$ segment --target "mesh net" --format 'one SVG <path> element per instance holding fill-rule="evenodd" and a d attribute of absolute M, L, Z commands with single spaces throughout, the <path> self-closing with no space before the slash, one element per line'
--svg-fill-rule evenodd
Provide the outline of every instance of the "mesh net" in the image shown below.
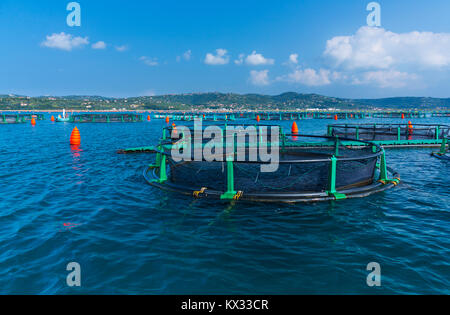
<path fill-rule="evenodd" d="M 374 178 L 378 156 L 374 154 L 372 146 L 356 148 L 350 148 L 339 144 L 337 153 L 335 146 L 323 147 L 291 147 L 280 150 L 278 169 L 274 172 L 263 172 L 261 168 L 262 162 L 259 158 L 256 162 L 236 162 L 237 158 L 233 163 L 234 186 L 235 190 L 247 193 L 314 193 L 326 191 L 329 187 L 329 182 L 332 156 L 337 156 L 336 173 L 336 188 L 340 189 L 364 186 L 372 183 Z M 188 161 L 176 162 L 169 155 L 169 181 L 173 184 L 195 190 L 205 187 L 211 190 L 226 191 L 227 187 L 227 162 Z M 249 152 L 248 147 L 245 154 L 247 159 Z"/>
<path fill-rule="evenodd" d="M 83 114 L 81 115 L 73 115 L 71 119 L 76 123 L 99 123 L 120 122 L 143 122 L 143 116 L 136 114 Z"/>
<path fill-rule="evenodd" d="M 446 126 L 428 125 L 414 125 L 410 126 L 406 125 L 385 125 L 375 124 L 373 125 L 361 125 L 357 126 L 353 125 L 336 125 L 332 126 L 332 135 L 344 138 L 364 140 L 365 141 L 382 141 L 415 140 L 430 140 L 437 139 L 437 134 L 440 140 L 441 139 L 450 135 L 450 127 Z"/>

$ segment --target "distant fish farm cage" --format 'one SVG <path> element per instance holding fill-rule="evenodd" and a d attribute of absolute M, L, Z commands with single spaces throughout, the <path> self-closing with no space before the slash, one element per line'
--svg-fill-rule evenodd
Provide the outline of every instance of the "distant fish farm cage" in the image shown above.
<path fill-rule="evenodd" d="M 431 117 L 450 117 L 450 111 L 438 111 L 440 112 L 435 112 L 431 113 Z"/>
<path fill-rule="evenodd" d="M 70 122 L 75 123 L 127 123 L 142 122 L 144 121 L 143 116 L 138 114 L 122 113 L 117 113 L 111 114 L 84 114 L 72 115 L 70 118 Z"/>
<path fill-rule="evenodd" d="M 185 129 L 178 130 L 174 127 L 163 128 L 162 140 L 152 148 L 133 149 L 128 153 L 151 152 L 156 156 L 155 163 L 144 171 L 144 177 L 149 184 L 161 189 L 197 198 L 209 198 L 223 200 L 290 203 L 328 201 L 365 197 L 397 186 L 400 181 L 399 175 L 387 166 L 385 152 L 379 145 L 364 141 L 357 141 L 359 146 L 348 146 L 344 138 L 290 134 L 285 134 L 281 127 L 277 126 L 279 131 L 270 131 L 271 135 L 278 134 L 278 142 L 265 141 L 261 134 L 261 125 L 256 128 L 255 141 L 246 140 L 244 144 L 235 142 L 239 133 L 230 136 L 228 132 L 231 125 L 220 126 L 222 132 L 220 148 L 223 144 L 223 150 L 216 151 L 218 159 L 195 158 L 196 152 L 211 148 L 210 143 L 202 139 L 198 143 L 194 136 L 196 130 L 190 130 L 186 136 Z M 276 146 L 279 157 L 277 169 L 271 172 L 263 172 L 261 166 L 267 164 L 267 160 L 259 157 L 253 160 L 236 158 L 240 153 L 247 157 L 253 149 L 259 148 L 263 144 L 269 145 L 273 151 Z M 181 146 L 190 157 L 180 161 L 172 156 L 173 149 L 179 150 Z M 235 143 L 232 153 L 226 149 L 230 143 Z M 183 140 L 176 142 L 176 137 Z M 252 127 L 241 125 L 242 128 Z M 179 135 L 174 138 L 174 132 Z"/>
<path fill-rule="evenodd" d="M 416 124 L 409 123 L 403 124 L 378 124 L 341 124 L 329 125 L 327 135 L 336 137 L 347 138 L 366 141 L 372 141 L 380 145 L 387 146 L 440 146 L 444 138 L 450 137 L 450 126 L 446 125 L 438 125 Z"/>
<path fill-rule="evenodd" d="M 0 117 L 0 123 L 3 124 L 17 124 L 24 123 L 28 121 L 31 121 L 33 117 L 37 120 L 44 120 L 45 116 L 42 114 L 1 114 Z"/>
<path fill-rule="evenodd" d="M 189 122 L 197 120 L 208 121 L 235 121 L 236 119 L 235 115 L 231 114 L 230 115 L 224 114 L 212 114 L 214 115 L 208 114 L 197 114 L 195 115 L 173 115 L 172 118 L 173 121 L 185 121 Z"/>
<path fill-rule="evenodd" d="M 390 118 L 395 119 L 401 119 L 420 118 L 426 118 L 431 115 L 431 114 L 427 112 L 415 111 L 407 111 L 401 112 L 403 111 L 397 111 L 393 112 L 387 111 L 389 112 L 374 112 L 370 114 L 371 119 L 372 118 L 379 118 L 386 119 Z"/>
<path fill-rule="evenodd" d="M 26 121 L 26 119 L 20 115 L 8 114 L 2 114 L 0 117 L 0 123 L 3 124 L 14 124 L 25 123 Z"/>

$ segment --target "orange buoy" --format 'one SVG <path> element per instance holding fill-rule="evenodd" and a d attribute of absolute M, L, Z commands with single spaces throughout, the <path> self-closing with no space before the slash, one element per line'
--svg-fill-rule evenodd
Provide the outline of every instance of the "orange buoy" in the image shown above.
<path fill-rule="evenodd" d="M 403 113 L 402 112 L 401 119 L 405 119 L 405 114 Z"/>
<path fill-rule="evenodd" d="M 151 118 L 149 114 L 147 117 L 148 122 L 149 121 L 151 121 Z"/>
<path fill-rule="evenodd" d="M 256 120 L 258 122 L 260 122 L 261 119 L 259 115 L 257 115 Z"/>
<path fill-rule="evenodd" d="M 338 119 L 338 117 L 337 113 L 334 117 L 334 120 L 337 121 Z"/>
<path fill-rule="evenodd" d="M 167 115 L 165 120 L 167 124 L 171 122 L 170 121 L 169 115 L 168 117 Z"/>
<path fill-rule="evenodd" d="M 51 116 L 51 122 L 55 122 L 55 120 L 54 116 Z"/>
<path fill-rule="evenodd" d="M 291 131 L 293 135 L 294 134 L 298 134 L 299 133 L 299 129 L 296 122 L 294 120 Z"/>
<path fill-rule="evenodd" d="M 409 121 L 408 124 L 408 140 L 412 140 L 413 132 L 413 126 L 411 121 Z"/>
<path fill-rule="evenodd" d="M 36 125 L 36 119 L 33 117 L 31 120 L 31 125 L 34 126 Z"/>
<path fill-rule="evenodd" d="M 75 127 L 72 132 L 70 139 L 70 144 L 73 145 L 79 145 L 81 144 L 81 140 L 80 133 L 77 127 Z"/>

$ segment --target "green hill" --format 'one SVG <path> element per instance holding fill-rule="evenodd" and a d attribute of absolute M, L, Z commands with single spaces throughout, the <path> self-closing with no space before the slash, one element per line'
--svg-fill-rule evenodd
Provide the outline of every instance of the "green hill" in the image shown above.
<path fill-rule="evenodd" d="M 301 94 L 293 92 L 289 92 L 274 96 L 257 94 L 209 93 L 197 93 L 139 97 L 121 98 L 115 98 L 96 96 L 76 96 L 54 97 L 50 96 L 34 97 L 11 95 L 0 95 L 0 110 L 54 110 L 58 109 L 91 110 L 198 110 L 210 109 L 217 110 L 221 109 L 232 110 L 286 110 L 309 109 L 417 109 L 450 109 L 450 98 L 408 97 L 401 97 L 377 99 L 349 99 L 337 98 L 313 94 Z"/>

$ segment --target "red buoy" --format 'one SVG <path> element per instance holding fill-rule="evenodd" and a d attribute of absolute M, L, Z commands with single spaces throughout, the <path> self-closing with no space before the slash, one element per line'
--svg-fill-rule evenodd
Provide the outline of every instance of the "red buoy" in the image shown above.
<path fill-rule="evenodd" d="M 81 143 L 81 138 L 80 133 L 77 127 L 75 127 L 72 132 L 70 139 L 70 144 L 73 145 L 80 145 Z"/>
<path fill-rule="evenodd" d="M 149 121 L 151 121 L 151 118 L 149 114 L 147 117 L 148 122 Z"/>
<path fill-rule="evenodd" d="M 403 113 L 402 112 L 401 119 L 405 119 L 405 114 Z"/>
<path fill-rule="evenodd" d="M 55 120 L 54 116 L 51 116 L 51 122 L 55 122 Z"/>
<path fill-rule="evenodd" d="M 166 120 L 165 120 L 168 125 L 170 123 L 170 119 L 169 116 L 166 116 Z"/>
<path fill-rule="evenodd" d="M 261 119 L 259 115 L 257 115 L 256 120 L 258 122 L 260 122 Z"/>
<path fill-rule="evenodd" d="M 33 117 L 31 120 L 31 125 L 34 126 L 36 125 L 36 119 Z"/>
<path fill-rule="evenodd" d="M 292 126 L 291 133 L 293 134 L 297 134 L 299 133 L 299 129 L 295 121 L 294 121 Z"/>
<path fill-rule="evenodd" d="M 337 121 L 338 119 L 338 117 L 337 113 L 334 117 L 334 120 Z"/>

